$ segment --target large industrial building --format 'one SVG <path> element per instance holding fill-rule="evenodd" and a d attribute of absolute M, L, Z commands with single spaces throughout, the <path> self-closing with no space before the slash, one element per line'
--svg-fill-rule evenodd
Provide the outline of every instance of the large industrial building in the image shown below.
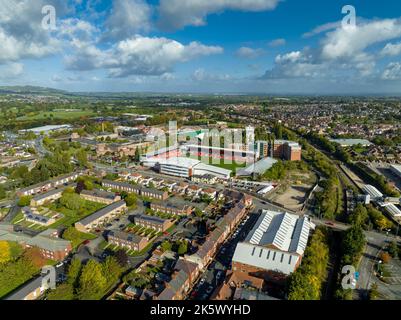
<path fill-rule="evenodd" d="M 384 195 L 375 187 L 371 185 L 365 185 L 362 189 L 365 194 L 370 196 L 370 199 L 373 201 L 378 201 L 383 199 Z"/>
<path fill-rule="evenodd" d="M 263 278 L 268 278 L 277 274 L 288 275 L 295 271 L 300 264 L 306 248 L 310 231 L 316 227 L 307 216 L 301 217 L 287 213 L 283 213 L 264 210 L 254 227 L 243 242 L 238 243 L 232 261 L 232 268 L 234 272 L 240 272 L 248 274 L 260 274 Z"/>
<path fill-rule="evenodd" d="M 152 158 L 147 160 L 144 164 L 150 166 L 154 166 L 163 174 L 181 177 L 185 178 L 189 178 L 193 176 L 201 176 L 207 174 L 215 176 L 222 179 L 229 179 L 232 171 L 214 166 L 205 164 L 198 160 L 182 157 L 175 157 L 167 159 L 156 159 Z"/>
<path fill-rule="evenodd" d="M 22 134 L 29 132 L 32 132 L 36 134 L 49 134 L 53 132 L 68 130 L 72 129 L 72 126 L 68 124 L 63 124 L 65 125 L 49 125 L 27 129 L 19 130 L 19 133 Z"/>

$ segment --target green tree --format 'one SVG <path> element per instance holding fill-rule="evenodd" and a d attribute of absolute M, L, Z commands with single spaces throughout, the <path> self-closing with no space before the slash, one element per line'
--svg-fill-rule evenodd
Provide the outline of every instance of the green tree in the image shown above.
<path fill-rule="evenodd" d="M 68 209 L 73 210 L 77 210 L 81 207 L 82 203 L 82 199 L 80 198 L 78 194 L 74 193 L 64 193 L 60 199 L 59 202 Z"/>
<path fill-rule="evenodd" d="M 167 240 L 165 240 L 161 245 L 162 250 L 165 251 L 170 251 L 172 250 L 172 246 L 171 242 L 170 242 Z"/>
<path fill-rule="evenodd" d="M 72 287 L 76 289 L 79 285 L 79 277 L 81 272 L 82 266 L 81 261 L 77 258 L 72 259 L 72 260 L 68 269 L 67 278 L 67 283 L 71 285 Z"/>
<path fill-rule="evenodd" d="M 1 184 L 0 186 L 0 200 L 4 199 L 5 197 L 6 199 L 6 192 L 3 186 Z"/>
<path fill-rule="evenodd" d="M 353 224 L 354 225 L 358 225 L 364 228 L 366 227 L 369 221 L 369 216 L 368 211 L 365 206 L 361 205 L 363 204 L 358 204 L 353 212 L 349 217 L 349 223 Z"/>
<path fill-rule="evenodd" d="M 87 167 L 88 165 L 88 156 L 87 152 L 83 149 L 81 149 L 76 152 L 76 158 L 80 167 Z"/>
<path fill-rule="evenodd" d="M 11 259 L 11 253 L 10 244 L 6 241 L 0 241 L 0 265 L 9 262 Z"/>
<path fill-rule="evenodd" d="M 136 205 L 137 203 L 137 198 L 135 194 L 131 193 L 127 195 L 124 200 L 125 200 L 126 204 L 128 207 L 132 207 Z"/>
<path fill-rule="evenodd" d="M 47 299 L 50 300 L 59 301 L 74 300 L 75 296 L 74 293 L 74 289 L 72 285 L 68 283 L 64 283 L 60 285 L 54 290 L 49 292 L 48 296 L 47 294 Z"/>
<path fill-rule="evenodd" d="M 177 251 L 178 255 L 183 255 L 187 253 L 188 249 L 188 245 L 186 241 L 181 241 L 179 245 Z"/>
<path fill-rule="evenodd" d="M 78 295 L 81 300 L 96 300 L 100 298 L 107 284 L 107 280 L 102 271 L 102 266 L 97 262 L 93 260 L 89 260 L 89 262 L 82 268 L 82 272 L 79 281 L 79 286 Z"/>
<path fill-rule="evenodd" d="M 22 207 L 29 206 L 32 198 L 31 196 L 21 196 L 18 202 L 18 206 Z"/>
<path fill-rule="evenodd" d="M 103 264 L 102 263 L 103 273 L 104 276 L 107 280 L 108 285 L 117 281 L 122 271 L 122 268 L 115 257 L 109 256 L 109 258 L 108 256 Z"/>
<path fill-rule="evenodd" d="M 343 257 L 343 263 L 348 264 L 355 265 L 360 258 L 362 254 L 366 241 L 364 233 L 362 227 L 359 225 L 353 225 L 352 227 L 344 232 L 342 243 Z"/>

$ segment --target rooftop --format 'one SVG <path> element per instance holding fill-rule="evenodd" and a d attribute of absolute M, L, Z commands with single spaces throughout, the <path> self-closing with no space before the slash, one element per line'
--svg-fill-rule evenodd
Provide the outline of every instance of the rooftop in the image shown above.
<path fill-rule="evenodd" d="M 93 222 L 107 214 L 114 210 L 115 210 L 126 205 L 125 201 L 124 200 L 120 200 L 120 201 L 115 202 L 101 209 L 85 218 L 78 222 L 81 224 L 85 226 Z"/>
<path fill-rule="evenodd" d="M 310 228 L 311 230 L 312 225 L 306 217 L 300 217 L 290 214 L 264 210 L 252 231 L 248 235 L 244 241 L 256 245 L 275 248 L 282 251 L 289 252 L 294 252 L 302 256 L 307 244 Z"/>

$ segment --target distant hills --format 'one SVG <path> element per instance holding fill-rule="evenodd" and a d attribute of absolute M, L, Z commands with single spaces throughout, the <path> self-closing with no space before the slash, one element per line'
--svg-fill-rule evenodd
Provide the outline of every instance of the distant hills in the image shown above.
<path fill-rule="evenodd" d="M 65 95 L 70 93 L 66 91 L 50 88 L 34 86 L 0 86 L 0 94 L 36 94 L 47 95 L 45 94 L 52 95 Z"/>

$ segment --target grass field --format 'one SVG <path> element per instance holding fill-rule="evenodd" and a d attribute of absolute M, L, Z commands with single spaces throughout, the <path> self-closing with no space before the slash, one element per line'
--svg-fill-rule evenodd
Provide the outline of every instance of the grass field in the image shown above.
<path fill-rule="evenodd" d="M 47 112 L 31 113 L 17 119 L 18 120 L 42 120 L 48 118 L 63 120 L 67 120 L 94 115 L 93 111 L 82 110 L 80 111 L 65 111 Z"/>
<path fill-rule="evenodd" d="M 103 204 L 89 201 L 85 200 L 82 200 L 83 206 L 77 211 L 69 209 L 63 206 L 57 201 L 49 205 L 48 208 L 56 212 L 62 213 L 65 216 L 50 226 L 52 228 L 57 228 L 61 226 L 68 227 L 73 225 L 74 223 L 99 210 L 106 206 Z"/>

